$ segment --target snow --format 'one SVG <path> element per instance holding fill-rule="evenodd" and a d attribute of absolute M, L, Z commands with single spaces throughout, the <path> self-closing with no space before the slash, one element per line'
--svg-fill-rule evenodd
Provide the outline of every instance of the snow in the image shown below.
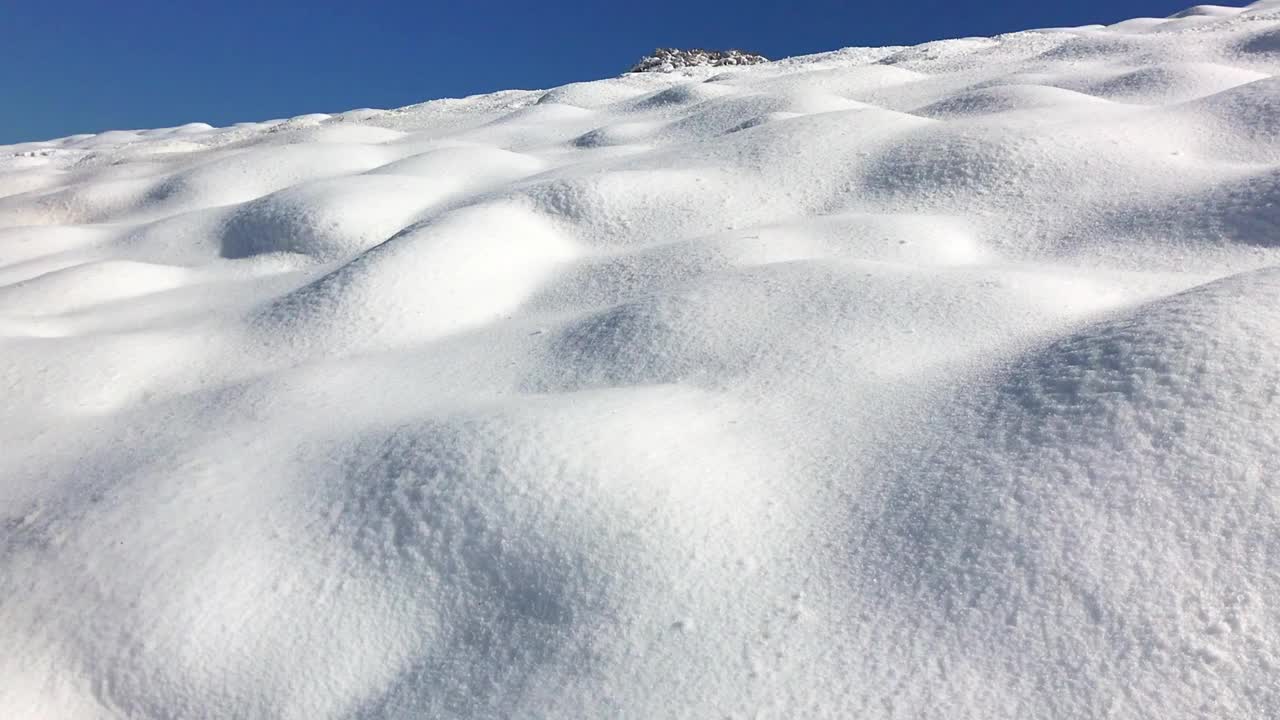
<path fill-rule="evenodd" d="M 832 717 L 889 718 L 1260 718 L 1280 716 L 1280 177 L 1280 1 L 1242 7 L 1198 6 L 1170 18 L 939 41 L 912 48 L 854 48 L 751 66 L 690 67 L 565 86 L 262 122 L 101 133 L 0 148 L 0 718 Z"/>

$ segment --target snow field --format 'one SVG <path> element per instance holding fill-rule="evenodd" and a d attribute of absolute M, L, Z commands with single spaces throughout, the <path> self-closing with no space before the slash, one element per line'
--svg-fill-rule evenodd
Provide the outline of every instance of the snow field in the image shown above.
<path fill-rule="evenodd" d="M 11 718 L 362 718 L 469 717 L 1262 718 L 1280 715 L 1280 364 L 1280 80 L 1280 2 L 1197 7 L 1170 18 L 939 41 L 911 48 L 855 48 L 747 67 L 702 68 L 287 120 L 84 135 L 0 148 L 0 717 Z"/>

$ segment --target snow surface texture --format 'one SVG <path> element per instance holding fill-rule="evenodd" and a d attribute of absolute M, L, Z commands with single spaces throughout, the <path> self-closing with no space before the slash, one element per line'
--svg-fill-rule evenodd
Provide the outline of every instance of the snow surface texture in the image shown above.
<path fill-rule="evenodd" d="M 754 65 L 769 61 L 764 56 L 744 52 L 736 49 L 723 51 L 696 49 L 685 50 L 670 48 L 657 48 L 654 53 L 643 58 L 631 68 L 628 72 L 672 72 L 680 68 L 693 67 L 712 67 Z"/>
<path fill-rule="evenodd" d="M 79 136 L 0 149 L 0 718 L 822 717 L 857 718 L 1280 718 L 1280 53 L 1280 2 L 1246 8 L 1198 7 L 1169 19 L 823 54 L 745 68 L 700 69 L 280 121 Z"/>

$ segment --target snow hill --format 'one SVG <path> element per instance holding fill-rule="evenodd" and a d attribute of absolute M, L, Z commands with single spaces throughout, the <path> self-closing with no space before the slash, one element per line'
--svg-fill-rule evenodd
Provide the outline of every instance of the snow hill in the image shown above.
<path fill-rule="evenodd" d="M 0 711 L 6 719 L 157 718 L 1280 718 L 1280 10 L 1269 0 L 1242 9 L 1202 5 L 1171 18 L 834 52 L 747 67 L 705 68 L 269 122 L 110 132 L 0 148 Z"/>

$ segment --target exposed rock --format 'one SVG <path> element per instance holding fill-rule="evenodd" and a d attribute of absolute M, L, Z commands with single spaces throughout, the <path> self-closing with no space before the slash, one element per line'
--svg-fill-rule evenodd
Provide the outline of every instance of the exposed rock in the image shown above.
<path fill-rule="evenodd" d="M 671 72 L 682 67 L 706 67 L 761 64 L 769 60 L 764 56 L 735 49 L 721 50 L 657 48 L 653 53 L 644 57 L 627 72 Z"/>

